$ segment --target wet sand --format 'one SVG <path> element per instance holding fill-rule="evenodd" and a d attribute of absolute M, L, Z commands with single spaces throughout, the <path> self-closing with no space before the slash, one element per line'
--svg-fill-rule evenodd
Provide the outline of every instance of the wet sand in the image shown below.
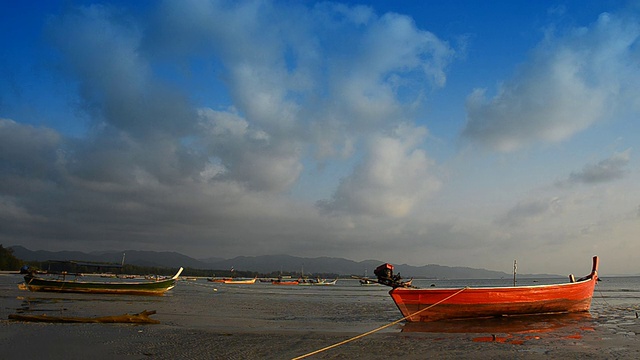
<path fill-rule="evenodd" d="M 66 294 L 32 293 L 12 289 L 13 285 L 0 293 L 0 346 L 2 359 L 187 359 L 291 359 L 345 340 L 387 324 L 399 318 L 399 313 L 384 289 L 362 293 L 360 289 L 338 288 L 329 291 L 316 289 L 273 289 L 264 284 L 251 287 L 213 287 L 181 284 L 168 295 L 161 297 L 119 297 Z M 309 357 L 309 359 L 506 359 L 636 359 L 640 358 L 640 344 L 636 334 L 640 333 L 640 321 L 635 314 L 638 309 L 634 306 L 612 306 L 594 299 L 591 315 L 528 317 L 421 325 L 400 323 L 365 337 Z M 100 316 L 139 312 L 146 309 L 158 311 L 151 317 L 161 321 L 160 325 L 26 323 L 7 320 L 8 314 L 22 312 L 60 316 Z"/>
<path fill-rule="evenodd" d="M 328 332 L 320 330 L 312 331 L 271 331 L 267 332 L 227 331 L 199 329 L 182 329 L 164 325 L 143 326 L 80 324 L 2 323 L 1 328 L 0 343 L 4 359 L 78 359 L 83 358 L 106 359 L 291 359 L 342 341 L 355 335 L 351 333 Z M 496 334 L 448 333 L 377 333 L 309 357 L 313 359 L 466 359 L 470 358 L 485 359 L 537 359 L 546 358 L 569 359 L 640 359 L 640 346 L 635 336 L 640 329 L 637 325 L 626 329 L 631 335 L 590 330 L 541 335 L 500 333 Z"/>

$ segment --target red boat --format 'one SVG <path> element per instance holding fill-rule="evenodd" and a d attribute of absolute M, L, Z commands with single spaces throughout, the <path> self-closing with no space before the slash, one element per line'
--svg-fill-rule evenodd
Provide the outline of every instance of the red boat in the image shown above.
<path fill-rule="evenodd" d="M 406 320 L 412 322 L 427 322 L 448 319 L 458 319 L 521 315 L 585 312 L 589 310 L 595 285 L 598 279 L 598 257 L 594 255 L 591 274 L 575 281 L 571 274 L 569 283 L 547 285 L 479 288 L 436 288 L 420 289 L 409 287 L 404 287 L 400 281 L 389 293 Z M 386 270 L 390 265 L 384 264 Z"/>
<path fill-rule="evenodd" d="M 274 285 L 298 285 L 299 283 L 299 281 L 295 280 L 288 281 L 286 280 L 273 280 L 272 283 Z"/>

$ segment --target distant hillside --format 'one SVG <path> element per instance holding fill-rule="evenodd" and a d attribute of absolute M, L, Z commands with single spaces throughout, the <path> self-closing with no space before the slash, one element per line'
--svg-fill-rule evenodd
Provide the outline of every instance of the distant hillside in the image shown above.
<path fill-rule="evenodd" d="M 373 270 L 384 262 L 377 260 L 368 260 L 357 262 L 341 258 L 322 257 L 314 258 L 305 258 L 286 255 L 268 255 L 253 257 L 242 257 L 216 262 L 212 264 L 216 269 L 229 269 L 233 267 L 237 269 L 265 273 L 273 271 L 316 273 L 335 273 L 343 275 L 355 274 L 363 275 L 366 269 L 368 276 L 373 276 Z M 403 264 L 395 266 L 395 273 L 400 272 L 403 277 L 419 277 L 461 279 L 478 278 L 499 278 L 512 276 L 503 272 L 461 267 L 452 267 L 436 265 L 428 265 L 419 267 Z"/>
<path fill-rule="evenodd" d="M 14 256 L 25 261 L 70 260 L 93 262 L 98 262 L 121 263 L 124 255 L 126 264 L 155 267 L 188 267 L 198 269 L 211 269 L 211 264 L 200 261 L 176 252 L 161 252 L 147 251 L 127 250 L 120 252 L 94 252 L 88 253 L 73 251 L 67 251 L 53 252 L 38 250 L 40 251 L 32 251 L 21 246 L 13 246 Z"/>
<path fill-rule="evenodd" d="M 465 267 L 451 267 L 431 264 L 419 267 L 415 267 L 410 265 L 403 264 L 401 265 L 395 265 L 395 271 L 400 273 L 404 278 L 411 277 L 422 277 L 444 279 L 496 279 L 506 277 L 510 277 L 513 275 L 502 272 Z"/>
<path fill-rule="evenodd" d="M 67 260 L 120 263 L 125 253 L 125 264 L 158 267 L 188 267 L 196 269 L 217 270 L 228 270 L 232 268 L 243 271 L 250 271 L 262 273 L 280 272 L 287 273 L 334 273 L 342 275 L 362 275 L 366 272 L 368 276 L 373 276 L 373 270 L 384 262 L 377 260 L 367 260 L 359 262 L 341 258 L 326 257 L 308 258 L 285 255 L 268 255 L 251 257 L 241 256 L 231 259 L 218 259 L 198 260 L 176 252 L 163 252 L 127 250 L 120 252 L 95 252 L 87 253 L 72 251 L 51 252 L 47 251 L 32 251 L 21 246 L 13 246 L 14 255 L 18 258 L 27 261 Z M 464 267 L 451 267 L 432 264 L 418 267 L 405 264 L 395 265 L 395 271 L 400 273 L 405 278 L 413 277 L 459 279 L 468 279 L 475 278 L 484 279 L 508 277 L 513 275 L 502 272 Z"/>

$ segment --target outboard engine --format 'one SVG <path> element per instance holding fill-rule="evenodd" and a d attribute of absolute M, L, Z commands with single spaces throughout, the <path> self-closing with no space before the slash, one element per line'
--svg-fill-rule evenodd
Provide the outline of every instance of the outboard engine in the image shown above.
<path fill-rule="evenodd" d="M 393 265 L 389 264 L 388 262 L 377 267 L 374 271 L 374 273 L 377 277 L 379 283 L 386 285 L 391 286 L 393 273 Z"/>
<path fill-rule="evenodd" d="M 395 275 L 393 273 L 394 266 L 388 263 L 386 263 L 377 267 L 374 271 L 374 273 L 377 277 L 378 283 L 389 286 L 394 288 L 399 287 L 412 287 L 411 283 L 412 279 L 403 283 L 402 278 L 399 273 Z"/>

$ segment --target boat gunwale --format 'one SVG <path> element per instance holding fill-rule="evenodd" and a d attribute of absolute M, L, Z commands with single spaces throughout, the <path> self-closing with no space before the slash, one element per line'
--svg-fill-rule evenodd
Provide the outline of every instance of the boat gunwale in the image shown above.
<path fill-rule="evenodd" d="M 138 281 L 134 282 L 116 282 L 108 281 L 108 282 L 90 281 L 62 280 L 58 279 L 49 279 L 41 277 L 32 277 L 30 278 L 36 281 L 41 281 L 51 283 L 71 284 L 90 285 L 123 285 L 132 286 L 139 285 L 160 284 L 172 282 L 176 279 L 171 278 L 155 281 L 150 281 L 142 282 Z"/>
<path fill-rule="evenodd" d="M 516 290 L 521 289 L 525 290 L 549 287 L 564 286 L 575 286 L 582 285 L 591 281 L 595 281 L 592 277 L 588 277 L 590 278 L 584 280 L 573 282 L 568 282 L 553 284 L 526 285 L 522 286 L 486 286 L 488 287 L 481 286 L 469 287 L 471 286 L 459 287 L 452 287 L 440 288 L 436 287 L 426 288 L 404 288 L 400 287 L 390 290 L 390 292 L 401 291 L 457 291 L 465 287 L 465 291 L 484 290 L 482 291 L 489 290 L 499 291 L 510 290 Z"/>

